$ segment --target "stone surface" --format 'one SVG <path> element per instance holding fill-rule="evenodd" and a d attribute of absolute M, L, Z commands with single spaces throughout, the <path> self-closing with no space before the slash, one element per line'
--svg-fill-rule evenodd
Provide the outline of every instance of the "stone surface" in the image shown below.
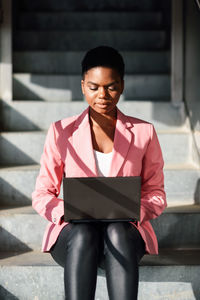
<path fill-rule="evenodd" d="M 195 170 L 189 169 L 175 169 L 173 170 L 166 170 L 164 174 L 165 176 L 165 187 L 167 196 L 168 204 L 177 205 L 175 204 L 182 203 L 190 203 L 191 199 L 193 202 L 200 203 L 199 187 L 200 183 L 199 181 L 200 175 L 200 171 L 199 169 Z"/>
<path fill-rule="evenodd" d="M 1 191 L 0 196 L 0 200 L 1 206 L 19 207 L 20 206 L 31 205 L 31 194 L 33 191 L 35 186 L 36 178 L 38 174 L 39 170 L 39 166 L 31 166 L 6 168 L 0 169 L 0 189 Z"/>
<path fill-rule="evenodd" d="M 36 164 L 40 162 L 41 155 L 43 151 L 44 141 L 45 143 L 46 132 L 39 131 L 31 132 L 16 132 L 2 133 L 0 137 L 0 146 L 2 150 L 0 154 L 0 165 L 25 165 Z M 173 134 L 167 133 L 158 133 L 158 136 L 166 166 L 171 165 L 174 169 L 177 166 L 184 168 L 185 165 L 195 163 L 192 159 L 193 139 L 191 134 L 187 133 L 181 133 L 183 134 L 173 132 Z"/>
<path fill-rule="evenodd" d="M 159 12 L 154 14 L 143 14 L 142 22 L 138 20 L 139 11 L 158 9 L 158 0 L 95 1 L 38 0 L 32 1 L 22 0 L 18 3 L 24 12 L 19 20 L 24 24 L 18 24 L 22 31 L 14 31 L 14 46 L 21 51 L 14 53 L 14 71 L 28 74 L 15 74 L 14 78 L 15 100 L 40 100 L 63 101 L 46 103 L 42 101 L 17 101 L 7 105 L 3 104 L 1 114 L 1 129 L 15 132 L 1 134 L 1 151 L 0 159 L 2 164 L 37 164 L 41 153 L 45 134 L 41 132 L 24 133 L 16 131 L 46 130 L 51 122 L 80 112 L 87 105 L 83 102 L 69 101 L 82 99 L 80 88 L 80 69 L 79 65 L 84 50 L 103 42 L 114 46 L 121 50 L 127 50 L 124 54 L 128 74 L 137 74 L 137 76 L 126 76 L 125 100 L 157 100 L 170 99 L 170 68 L 169 53 L 165 51 L 167 46 L 166 33 L 160 30 L 161 16 Z M 162 252 L 159 256 L 145 256 L 141 262 L 140 271 L 139 300 L 171 299 L 186 300 L 200 299 L 199 279 L 200 275 L 200 254 L 199 247 L 200 209 L 199 205 L 187 207 L 179 204 L 200 203 L 199 182 L 200 174 L 195 147 L 193 143 L 183 105 L 179 107 L 172 107 L 170 103 L 158 102 L 130 102 L 125 101 L 120 104 L 127 113 L 154 123 L 161 136 L 160 140 L 162 147 L 167 146 L 164 156 L 166 161 L 165 180 L 168 203 L 173 206 L 157 219 L 152 222 L 158 236 L 160 247 L 172 247 Z M 45 226 L 47 222 L 38 215 L 29 207 L 20 208 L 21 205 L 30 205 L 30 200 L 39 166 L 35 166 L 0 168 L 0 199 L 1 203 L 0 220 L 0 250 L 8 251 L 0 254 L 0 299 L 39 300 L 64 299 L 63 282 L 63 270 L 50 260 L 48 255 L 37 253 L 33 259 L 31 249 L 40 249 Z M 96 300 L 104 300 L 108 299 L 104 273 L 99 270 L 97 283 Z M 118 22 L 119 13 L 98 13 L 102 10 L 112 10 L 114 6 L 120 13 L 120 22 Z M 191 251 L 174 251 L 173 247 L 196 247 Z M 21 255 L 10 253 L 14 251 L 28 251 Z M 63 10 L 78 10 L 83 12 L 69 13 Z M 3 206 L 10 206 L 18 209 L 3 209 Z M 86 31 L 92 27 L 90 22 L 94 23 L 92 32 Z M 118 30 L 111 31 L 107 30 L 109 26 Z M 87 14 L 94 10 L 100 11 L 95 13 Z M 104 15 L 103 22 L 97 22 Z M 133 15 L 129 10 L 137 10 Z M 76 52 L 66 52 L 70 50 L 79 50 Z M 123 14 L 124 9 L 130 13 Z M 130 30 L 126 30 L 128 25 Z M 147 50 L 152 50 L 147 54 Z"/>
<path fill-rule="evenodd" d="M 75 29 L 84 30 L 90 30 L 92 25 L 93 30 L 97 29 L 99 30 L 111 28 L 122 29 L 149 29 L 149 27 L 152 29 L 160 29 L 162 25 L 162 14 L 159 12 L 136 12 L 130 11 L 122 12 L 124 11 L 118 12 L 114 11 L 110 12 L 100 11 L 91 13 L 87 11 L 68 12 L 64 11 L 54 12 L 49 12 L 22 12 L 19 19 L 17 23 L 17 28 L 21 30 L 42 30 L 71 30 Z"/>
<path fill-rule="evenodd" d="M 80 100 L 84 98 L 83 97 L 80 84 L 81 82 L 81 76 L 77 75 L 46 75 L 26 74 L 14 74 L 13 88 L 14 96 L 14 100 L 37 100 L 63 102 Z M 170 79 L 169 75 L 161 75 L 126 75 L 125 78 L 126 85 L 122 97 L 126 100 L 152 100 L 152 99 L 161 101 L 169 99 L 170 95 L 169 96 Z"/>
<path fill-rule="evenodd" d="M 17 251 L 26 251 L 31 249 L 36 250 L 40 250 L 43 236 L 47 221 L 36 213 L 31 207 L 25 207 L 23 208 L 0 210 L 0 224 L 1 228 L 0 233 L 0 251 L 9 251 L 9 249 L 14 249 Z M 151 221 L 152 224 L 158 238 L 158 241 L 161 248 L 199 248 L 200 224 L 200 209 L 198 208 L 193 213 L 189 212 L 166 212 L 156 219 Z"/>
<path fill-rule="evenodd" d="M 10 104 L 2 103 L 2 111 L 3 131 L 19 131 L 42 130 L 47 130 L 52 122 L 74 115 L 81 113 L 88 105 L 87 105 L 86 101 L 74 101 L 66 103 L 60 102 L 61 103 L 38 101 L 12 101 Z M 188 120 L 186 116 L 183 103 L 177 107 L 168 102 L 138 101 L 126 101 L 120 100 L 118 106 L 124 113 L 150 122 L 154 124 L 156 130 L 168 132 L 189 132 L 189 127 Z"/>
<path fill-rule="evenodd" d="M 85 54 L 85 52 L 78 51 L 74 52 L 68 51 L 60 51 L 62 52 L 54 51 L 53 52 L 47 51 L 21 51 L 13 53 L 13 63 L 14 73 L 21 73 L 54 74 L 74 74 L 81 75 L 81 62 Z M 168 74 L 170 69 L 170 56 L 168 51 L 156 51 L 150 52 L 144 51 L 140 52 L 134 51 L 122 51 L 121 53 L 124 59 L 125 63 L 126 74 L 157 74 Z"/>
<path fill-rule="evenodd" d="M 63 276 L 62 271 L 59 267 L 51 268 L 30 267 L 22 268 L 24 267 L 16 268 L 10 267 L 8 271 L 4 267 L 2 270 L 4 274 L 4 280 L 1 282 L 6 285 L 0 288 L 0 293 L 1 299 L 12 300 L 32 300 L 30 299 L 39 300 L 54 300 L 55 298 L 59 300 L 64 300 Z M 145 299 L 153 300 L 157 299 L 164 300 L 172 300 L 176 299 L 183 300 L 194 300 L 199 298 L 195 298 L 193 288 L 191 282 L 170 282 L 140 282 L 139 289 L 138 300 L 147 300 Z M 95 300 L 108 300 L 108 297 L 105 277 L 98 276 L 97 282 Z M 11 280 L 10 276 L 8 276 L 8 272 L 14 274 L 18 273 L 18 280 Z M 193 267 L 193 274 L 195 271 L 195 267 Z M 27 285 L 27 278 L 29 278 L 29 282 Z M 188 272 L 186 267 L 184 271 Z M 37 275 L 33 274 L 37 272 Z"/>
<path fill-rule="evenodd" d="M 36 178 L 38 174 L 39 170 L 38 164 L 33 166 L 24 166 L 4 168 L 0 168 L 0 189 L 1 191 L 0 196 L 1 206 L 10 206 L 17 207 L 21 205 L 30 205 L 31 194 L 34 190 Z M 164 171 L 165 177 L 165 188 L 167 196 L 167 201 L 169 206 L 183 205 L 192 204 L 196 202 L 200 203 L 199 186 L 200 170 L 189 169 L 167 169 Z M 62 197 L 62 186 L 61 191 L 60 197 Z"/>
<path fill-rule="evenodd" d="M 123 34 L 120 30 L 105 30 L 100 31 L 90 30 L 86 31 L 82 30 L 83 31 L 76 30 L 68 31 L 68 33 L 60 31 L 24 31 L 21 30 L 16 32 L 15 36 L 13 41 L 15 50 L 29 50 L 68 51 L 66 50 L 73 51 L 87 50 L 96 47 L 100 45 L 107 45 L 115 48 L 121 50 L 141 50 L 160 49 L 165 48 L 166 44 L 166 33 L 163 31 L 156 31 L 150 30 L 146 31 L 142 30 L 138 31 L 130 30 L 123 30 Z"/>
<path fill-rule="evenodd" d="M 29 252 L 21 255 L 12 256 L 9 258 L 1 260 L 0 269 L 0 293 L 1 299 L 12 300 L 17 299 L 24 300 L 35 299 L 54 300 L 55 298 L 59 300 L 64 299 L 63 276 L 63 269 L 55 264 L 49 254 L 42 254 Z M 163 266 L 156 265 L 152 267 L 146 266 L 140 266 L 139 272 L 140 276 L 139 291 L 138 300 L 146 300 L 147 298 L 151 300 L 159 299 L 164 300 L 193 300 L 198 299 L 200 295 L 199 282 L 200 269 L 198 265 L 187 265 L 187 258 L 184 265 L 177 266 L 173 268 L 174 262 L 171 265 Z M 105 273 L 99 268 L 97 283 L 96 294 L 95 300 L 108 300 Z"/>
<path fill-rule="evenodd" d="M 144 255 L 139 264 L 141 266 L 173 266 L 171 265 L 178 266 L 195 266 L 200 265 L 200 253 L 199 248 L 195 249 L 178 249 L 174 248 L 172 249 L 159 249 L 159 255 Z M 44 253 L 40 251 L 34 251 L 28 250 L 25 252 L 10 251 L 4 252 L 0 252 L 1 266 L 41 266 L 39 265 L 46 266 L 57 266 L 57 263 L 54 261 L 49 253 Z M 104 271 L 100 267 L 97 273 L 101 276 L 105 276 Z"/>
<path fill-rule="evenodd" d="M 64 0 L 59 0 L 58 3 L 53 0 L 42 0 L 44 1 L 35 0 L 33 3 L 28 0 L 20 0 L 20 6 L 25 10 L 32 11 L 36 10 L 43 11 L 41 10 L 47 11 L 51 10 L 56 11 L 61 11 L 65 10 L 74 11 L 82 11 L 105 10 L 103 11 L 110 10 L 118 10 L 120 11 L 124 9 L 129 11 L 130 10 L 152 10 L 156 8 L 157 1 L 153 0 L 127 0 L 120 2 L 116 0 L 108 1 L 103 0 L 101 1 L 96 0 L 92 1 L 87 0 L 83 1 L 85 2 L 79 1 L 68 0 L 67 2 Z"/>

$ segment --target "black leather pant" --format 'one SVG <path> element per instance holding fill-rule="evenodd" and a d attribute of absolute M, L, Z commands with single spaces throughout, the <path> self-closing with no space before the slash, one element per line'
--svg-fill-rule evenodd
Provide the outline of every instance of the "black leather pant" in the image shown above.
<path fill-rule="evenodd" d="M 94 300 L 95 294 L 98 267 L 102 267 L 102 262 L 104 265 L 106 275 L 107 287 L 110 300 L 132 300 L 137 299 L 138 285 L 138 264 L 145 251 L 145 247 L 144 242 L 136 228 L 128 222 L 115 222 L 111 223 L 103 222 L 90 223 L 71 223 L 63 228 L 58 238 L 56 243 L 51 250 L 51 255 L 57 263 L 64 267 L 65 300 Z"/>

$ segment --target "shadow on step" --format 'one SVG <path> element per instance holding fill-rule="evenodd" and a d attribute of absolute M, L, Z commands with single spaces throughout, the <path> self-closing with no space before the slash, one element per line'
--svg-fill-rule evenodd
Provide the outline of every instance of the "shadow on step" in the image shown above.
<path fill-rule="evenodd" d="M 6 230 L 2 227 L 0 227 L 0 253 L 2 252 L 3 259 L 4 258 L 10 257 L 10 252 L 18 251 L 23 252 L 28 252 L 33 250 L 29 247 L 23 242 L 17 238 L 12 234 Z M 23 226 L 23 224 L 19 224 L 19 226 Z M 13 254 L 12 255 L 13 257 Z"/>
<path fill-rule="evenodd" d="M 30 206 L 31 204 L 31 199 L 30 190 L 34 190 L 34 184 L 37 171 L 32 174 L 33 172 L 29 175 L 29 171 L 28 170 L 26 175 L 28 179 L 29 177 L 29 182 L 33 182 L 32 187 L 29 186 L 29 190 L 27 183 L 25 184 L 26 177 L 25 179 L 23 175 L 24 174 L 17 174 L 13 171 L 10 175 L 10 178 L 8 178 L 9 182 L 8 182 L 4 179 L 0 177 L 0 191 L 1 189 L 0 198 L 0 211 L 1 209 L 10 208 L 16 208 L 22 206 Z M 17 177 L 17 181 L 16 183 L 16 179 Z"/>
<path fill-rule="evenodd" d="M 81 76 L 77 76 L 51 75 L 46 76 L 42 75 L 34 75 L 26 74 L 24 75 L 16 75 L 13 80 L 14 98 L 15 100 L 19 100 L 50 101 L 58 101 L 64 102 L 71 101 L 79 99 L 84 99 L 81 90 Z"/>
<path fill-rule="evenodd" d="M 197 211 L 196 213 L 186 212 L 181 213 L 177 212 L 165 213 L 158 218 L 150 221 L 155 231 L 156 235 L 158 239 L 159 247 L 164 248 L 175 248 L 179 249 L 188 248 L 188 249 L 195 248 L 199 248 L 200 223 L 200 213 Z"/>
<path fill-rule="evenodd" d="M 0 131 L 28 131 L 33 130 L 35 131 L 40 130 L 40 129 L 37 124 L 36 124 L 26 117 L 12 106 L 13 105 L 8 105 L 8 104 L 2 101 L 2 104 L 0 104 L 0 108 L 2 112 L 2 115 L 0 119 Z"/>
<path fill-rule="evenodd" d="M 21 300 L 15 296 L 3 287 L 0 285 L 0 299 L 3 300 Z"/>
<path fill-rule="evenodd" d="M 38 163 L 38 162 L 26 153 L 23 150 L 23 146 L 26 151 L 25 146 L 30 143 L 30 141 L 27 141 L 26 145 L 24 145 L 23 135 L 19 134 L 19 135 L 10 137 L 10 134 L 6 137 L 1 137 L 0 140 L 1 153 L 0 154 L 0 164 L 3 166 L 7 166 L 12 165 L 10 166 L 23 165 L 33 165 Z M 38 154 L 39 158 L 41 154 L 41 150 L 38 148 L 40 147 L 35 147 L 39 152 L 40 153 L 35 153 L 33 149 L 35 149 L 30 145 L 26 152 L 31 151 L 30 154 L 34 156 Z M 19 144 L 20 148 L 15 145 L 15 144 Z M 32 140 L 32 146 L 35 144 Z M 7 139 L 11 138 L 11 142 Z"/>

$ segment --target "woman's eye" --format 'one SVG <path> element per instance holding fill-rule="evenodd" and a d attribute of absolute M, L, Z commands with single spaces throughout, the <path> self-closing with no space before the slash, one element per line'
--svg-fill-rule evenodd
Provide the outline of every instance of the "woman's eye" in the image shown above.
<path fill-rule="evenodd" d="M 108 90 L 113 91 L 117 90 L 116 89 L 116 87 L 112 86 L 108 87 Z"/>
<path fill-rule="evenodd" d="M 97 90 L 97 87 L 89 87 L 89 89 L 93 91 Z"/>

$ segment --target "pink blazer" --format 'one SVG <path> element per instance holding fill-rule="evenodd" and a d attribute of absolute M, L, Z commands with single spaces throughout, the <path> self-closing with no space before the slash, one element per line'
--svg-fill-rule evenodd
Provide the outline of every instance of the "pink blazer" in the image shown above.
<path fill-rule="evenodd" d="M 60 220 L 64 214 L 63 199 L 58 198 L 63 177 L 87 177 L 98 176 L 93 150 L 89 119 L 89 107 L 82 114 L 61 120 L 51 124 L 47 135 L 41 160 L 41 169 L 36 181 L 35 190 L 32 195 L 32 204 L 34 209 L 43 217 L 49 221 L 44 235 L 42 249 L 43 252 L 48 252 L 55 242 L 62 228 L 68 224 Z M 113 156 L 109 176 L 142 176 L 141 205 L 141 220 L 137 227 L 146 245 L 146 252 L 152 254 L 158 254 L 158 249 L 157 239 L 149 220 L 155 218 L 160 215 L 166 206 L 166 198 L 164 190 L 163 161 L 161 150 L 153 125 L 142 120 L 127 116 L 118 110 L 114 142 Z"/>

